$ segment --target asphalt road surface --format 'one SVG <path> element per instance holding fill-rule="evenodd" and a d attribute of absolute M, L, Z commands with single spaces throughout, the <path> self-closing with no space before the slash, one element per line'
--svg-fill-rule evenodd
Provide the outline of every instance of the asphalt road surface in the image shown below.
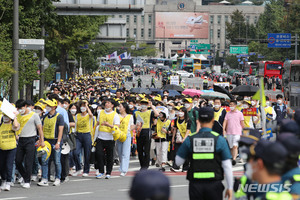
<path fill-rule="evenodd" d="M 87 199 L 85 200 L 94 199 L 113 200 L 130 199 L 128 193 L 133 176 L 140 168 L 140 166 L 137 158 L 131 158 L 129 170 L 128 174 L 124 177 L 119 177 L 119 166 L 114 166 L 112 176 L 110 180 L 102 179 L 95 179 L 95 170 L 91 170 L 89 177 L 83 177 L 80 175 L 77 177 L 73 177 L 69 176 L 70 181 L 61 185 L 56 187 L 50 182 L 48 187 L 37 186 L 37 182 L 31 182 L 31 189 L 23 189 L 19 184 L 15 184 L 9 192 L 5 191 L 0 191 L 0 200 L 16 200 L 21 199 L 36 200 L 40 199 L 47 200 L 62 200 L 69 199 L 76 200 Z M 188 182 L 186 179 L 186 173 L 182 172 L 175 173 L 170 171 L 167 166 L 165 174 L 169 179 L 171 184 L 171 194 L 173 200 L 179 200 L 188 199 Z M 238 163 L 233 169 L 234 176 L 241 176 L 243 173 L 243 163 Z M 154 170 L 158 170 L 158 168 L 154 166 L 150 166 L 150 169 Z"/>

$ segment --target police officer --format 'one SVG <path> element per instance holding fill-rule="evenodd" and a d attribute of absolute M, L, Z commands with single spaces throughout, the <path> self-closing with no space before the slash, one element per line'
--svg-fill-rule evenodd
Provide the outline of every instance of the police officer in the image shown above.
<path fill-rule="evenodd" d="M 208 83 L 209 83 L 206 76 L 205 75 L 205 79 L 203 81 L 203 90 L 207 90 L 208 88 Z"/>
<path fill-rule="evenodd" d="M 222 183 L 225 174 L 228 188 L 225 193 L 225 197 L 232 198 L 233 179 L 230 149 L 224 137 L 215 132 L 211 131 L 214 124 L 214 113 L 213 108 L 205 107 L 199 109 L 199 118 L 201 125 L 200 132 L 192 134 L 188 137 L 186 139 L 181 146 L 178 151 L 175 159 L 176 165 L 180 166 L 184 163 L 185 159 L 189 158 L 191 163 L 187 175 L 187 179 L 190 181 L 189 186 L 189 196 L 191 200 L 195 199 L 200 200 L 212 199 L 216 200 L 223 199 L 223 193 L 224 187 Z"/>
<path fill-rule="evenodd" d="M 276 117 L 277 125 L 279 125 L 283 119 L 287 118 L 287 109 L 286 105 L 283 104 L 283 96 L 280 94 L 279 93 L 276 97 L 277 101 L 277 104 L 272 108 L 274 109 L 276 113 Z"/>

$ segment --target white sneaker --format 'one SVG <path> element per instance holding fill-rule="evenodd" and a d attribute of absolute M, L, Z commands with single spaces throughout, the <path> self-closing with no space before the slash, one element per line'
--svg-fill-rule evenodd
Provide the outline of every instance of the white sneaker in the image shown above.
<path fill-rule="evenodd" d="M 6 186 L 6 181 L 2 181 L 0 188 L 2 190 L 4 190 Z"/>
<path fill-rule="evenodd" d="M 65 178 L 64 182 L 69 182 L 70 180 L 68 176 L 66 177 Z"/>
<path fill-rule="evenodd" d="M 96 171 L 95 177 L 96 175 L 97 177 L 100 173 L 98 168 Z"/>
<path fill-rule="evenodd" d="M 78 176 L 80 174 L 81 170 L 75 172 L 71 175 L 74 176 Z"/>
<path fill-rule="evenodd" d="M 105 179 L 110 179 L 111 175 L 107 175 L 106 174 Z"/>
<path fill-rule="evenodd" d="M 123 172 L 119 175 L 122 177 L 126 176 L 126 173 Z"/>
<path fill-rule="evenodd" d="M 11 186 L 10 182 L 7 182 L 5 186 L 4 191 L 10 191 L 10 184 Z"/>
<path fill-rule="evenodd" d="M 95 177 L 98 179 L 101 179 L 105 177 L 105 174 L 103 173 L 101 173 Z"/>
<path fill-rule="evenodd" d="M 53 182 L 55 181 L 55 176 L 51 175 L 50 176 L 50 181 Z"/>
<path fill-rule="evenodd" d="M 53 186 L 59 186 L 60 184 L 60 179 L 56 178 L 53 184 Z"/>
<path fill-rule="evenodd" d="M 30 188 L 30 183 L 24 183 L 22 186 L 23 188 L 28 189 Z"/>
<path fill-rule="evenodd" d="M 18 183 L 22 185 L 23 182 L 24 184 L 24 180 L 23 177 L 21 177 L 18 179 Z"/>
<path fill-rule="evenodd" d="M 90 175 L 87 173 L 83 173 L 82 177 L 88 177 Z"/>
<path fill-rule="evenodd" d="M 31 181 L 35 182 L 36 180 L 37 182 L 37 177 L 38 176 L 34 175 L 31 177 Z"/>
<path fill-rule="evenodd" d="M 43 179 L 36 185 L 43 186 L 49 186 L 48 181 L 47 179 Z"/>

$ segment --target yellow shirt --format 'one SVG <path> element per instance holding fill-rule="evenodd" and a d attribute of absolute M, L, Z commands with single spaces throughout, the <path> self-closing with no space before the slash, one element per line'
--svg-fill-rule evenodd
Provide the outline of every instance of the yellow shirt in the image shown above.
<path fill-rule="evenodd" d="M 76 131 L 80 133 L 90 133 L 92 129 L 91 126 L 91 124 L 90 119 L 91 121 L 89 114 L 87 114 L 84 116 L 80 115 L 82 114 L 77 114 L 76 117 Z"/>
<path fill-rule="evenodd" d="M 12 125 L 11 123 L 5 124 L 7 123 L 3 123 L 0 127 L 0 149 L 3 150 L 10 150 L 16 148 L 16 135 L 14 131 L 12 129 Z"/>

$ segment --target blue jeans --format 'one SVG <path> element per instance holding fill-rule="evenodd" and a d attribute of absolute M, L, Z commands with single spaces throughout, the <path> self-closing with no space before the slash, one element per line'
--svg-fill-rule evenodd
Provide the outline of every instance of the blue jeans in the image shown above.
<path fill-rule="evenodd" d="M 126 139 L 123 143 L 119 141 L 117 141 L 117 146 L 120 163 L 120 166 L 119 171 L 125 173 L 127 173 L 129 166 L 130 155 L 131 149 L 131 135 L 129 134 Z"/>
<path fill-rule="evenodd" d="M 74 160 L 76 168 L 76 171 L 78 171 L 82 169 L 80 161 L 80 154 L 83 148 L 84 152 L 84 168 L 83 173 L 89 173 L 90 166 L 89 165 L 90 153 L 92 145 L 91 137 L 90 133 L 77 133 L 76 142 L 76 148 L 74 152 Z"/>
<path fill-rule="evenodd" d="M 44 154 L 42 157 L 41 167 L 42 171 L 42 178 L 48 180 L 48 173 L 51 161 L 54 159 L 55 168 L 56 174 L 55 172 L 55 176 L 57 179 L 61 179 L 61 174 L 62 170 L 61 163 L 61 147 L 59 150 L 55 150 L 55 145 L 52 145 L 52 149 L 50 157 L 46 160 L 47 154 Z"/>
<path fill-rule="evenodd" d="M 2 181 L 11 182 L 12 179 L 13 167 L 14 162 L 17 149 L 15 148 L 16 149 L 8 150 L 0 150 L 0 172 Z"/>

